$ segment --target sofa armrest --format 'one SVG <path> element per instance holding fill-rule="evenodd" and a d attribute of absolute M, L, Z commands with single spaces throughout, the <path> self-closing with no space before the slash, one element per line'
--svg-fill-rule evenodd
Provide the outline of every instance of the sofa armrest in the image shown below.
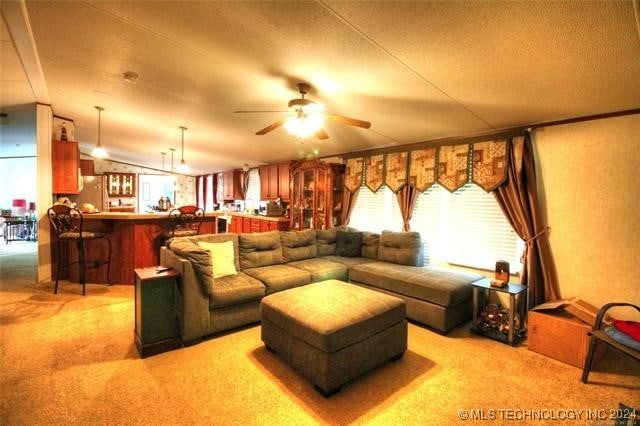
<path fill-rule="evenodd" d="M 203 336 L 210 334 L 210 322 L 209 299 L 208 295 L 204 292 L 194 271 L 191 262 L 177 255 L 166 247 L 162 247 L 160 253 L 160 262 L 163 266 L 167 266 L 172 268 L 181 274 L 178 286 L 176 301 L 180 327 L 180 332 L 182 340 L 186 343 L 196 340 Z"/>

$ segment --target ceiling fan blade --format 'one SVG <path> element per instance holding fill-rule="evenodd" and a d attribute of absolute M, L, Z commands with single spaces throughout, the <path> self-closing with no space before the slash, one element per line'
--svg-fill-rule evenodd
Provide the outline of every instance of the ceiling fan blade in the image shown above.
<path fill-rule="evenodd" d="M 329 118 L 339 123 L 354 126 L 363 128 L 367 129 L 371 127 L 371 123 L 369 122 L 351 118 L 344 116 L 326 113 L 325 115 Z"/>
<path fill-rule="evenodd" d="M 257 135 L 264 135 L 269 132 L 279 127 L 285 123 L 286 118 L 284 118 L 264 128 L 255 133 Z"/>
<path fill-rule="evenodd" d="M 329 137 L 328 135 L 323 129 L 319 129 L 319 130 L 315 132 L 316 137 L 321 140 L 325 140 L 330 138 Z"/>
<path fill-rule="evenodd" d="M 233 113 L 285 113 L 289 111 L 276 111 L 258 110 L 242 110 L 238 111 L 233 111 Z"/>

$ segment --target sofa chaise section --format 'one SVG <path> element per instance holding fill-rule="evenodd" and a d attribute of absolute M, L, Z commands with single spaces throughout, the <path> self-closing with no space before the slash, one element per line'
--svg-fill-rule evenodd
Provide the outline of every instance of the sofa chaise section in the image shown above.
<path fill-rule="evenodd" d="M 408 318 L 417 321 L 433 328 L 444 334 L 471 317 L 472 307 L 472 288 L 469 284 L 483 277 L 478 274 L 457 272 L 427 267 L 417 267 L 392 264 L 385 262 L 375 262 L 353 266 L 350 270 L 350 282 L 402 298 L 406 302 Z"/>

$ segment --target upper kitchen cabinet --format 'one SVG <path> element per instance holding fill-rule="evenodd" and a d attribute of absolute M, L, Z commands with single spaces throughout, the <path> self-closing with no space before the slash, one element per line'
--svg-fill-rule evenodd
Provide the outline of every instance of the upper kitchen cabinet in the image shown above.
<path fill-rule="evenodd" d="M 261 200 L 274 200 L 278 198 L 284 201 L 288 201 L 290 197 L 289 180 L 289 173 L 290 162 L 285 162 L 285 163 L 266 165 L 259 167 L 260 180 Z"/>
<path fill-rule="evenodd" d="M 272 200 L 278 198 L 278 187 L 279 183 L 278 174 L 278 164 L 272 164 L 270 165 L 264 165 L 259 167 L 260 183 L 260 200 Z"/>
<path fill-rule="evenodd" d="M 79 172 L 80 168 L 79 151 L 78 143 L 74 141 L 62 141 L 52 140 L 52 192 L 55 194 L 79 194 L 79 183 L 80 177 Z"/>
<path fill-rule="evenodd" d="M 238 200 L 243 199 L 241 189 L 242 185 L 241 178 L 241 169 L 234 169 L 223 172 L 223 200 Z"/>
<path fill-rule="evenodd" d="M 110 197 L 136 197 L 136 174 L 132 173 L 106 173 L 107 179 L 107 192 Z"/>
<path fill-rule="evenodd" d="M 290 201 L 290 168 L 292 162 L 288 161 L 283 163 L 278 164 L 278 177 L 279 185 L 278 183 L 279 193 L 279 197 L 284 201 Z"/>

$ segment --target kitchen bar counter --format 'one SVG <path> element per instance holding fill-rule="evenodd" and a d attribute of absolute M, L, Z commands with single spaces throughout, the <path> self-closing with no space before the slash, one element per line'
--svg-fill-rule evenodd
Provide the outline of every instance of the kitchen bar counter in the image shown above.
<path fill-rule="evenodd" d="M 160 248 L 164 242 L 161 235 L 166 230 L 171 229 L 171 221 L 168 216 L 169 212 L 138 213 L 125 212 L 102 212 L 98 213 L 84 213 L 84 231 L 102 231 L 107 233 L 112 243 L 113 251 L 111 270 L 111 282 L 115 284 L 133 284 L 135 280 L 134 275 L 134 269 L 159 265 L 159 254 Z M 214 211 L 205 213 L 205 217 L 200 229 L 200 234 L 217 233 L 217 223 L 218 217 L 233 216 L 237 225 L 247 219 L 259 219 L 273 224 L 273 229 L 280 229 L 281 225 L 288 225 L 288 219 L 284 217 L 271 217 L 235 212 Z M 97 240 L 87 242 L 87 260 L 107 259 L 107 245 Z M 87 283 L 107 283 L 106 267 L 87 270 Z M 78 257 L 74 246 L 70 247 L 69 252 L 64 244 L 62 256 L 66 257 L 71 256 L 72 260 Z M 72 267 L 68 277 L 71 281 L 78 282 L 78 269 Z M 54 250 L 52 268 L 55 269 L 55 260 L 58 254 Z M 235 232 L 249 232 L 240 230 Z"/>
<path fill-rule="evenodd" d="M 98 213 L 84 213 L 84 220 L 125 220 L 129 221 L 144 220 L 167 220 L 169 212 L 138 213 L 133 212 L 102 212 Z M 215 211 L 217 212 L 205 212 L 205 218 L 214 218 L 222 215 L 222 212 Z"/>
<path fill-rule="evenodd" d="M 159 265 L 159 252 L 164 240 L 162 234 L 165 230 L 170 230 L 172 225 L 167 212 L 145 213 L 107 212 L 103 213 L 84 214 L 84 231 L 105 231 L 112 243 L 113 251 L 110 275 L 112 284 L 135 284 L 134 269 Z M 103 244 L 99 239 L 86 243 L 87 260 L 106 259 L 108 255 L 107 244 Z M 217 217 L 221 215 L 216 212 L 207 212 L 200 228 L 200 234 L 217 233 Z M 106 266 L 93 269 L 87 269 L 87 283 L 107 283 Z M 77 259 L 75 244 L 68 249 L 64 243 L 62 257 L 69 257 L 73 260 Z M 77 268 L 72 267 L 68 277 L 72 282 L 78 282 L 79 278 Z M 54 269 L 58 253 L 54 249 L 52 267 Z M 55 276 L 55 270 L 52 270 L 52 276 Z"/>

